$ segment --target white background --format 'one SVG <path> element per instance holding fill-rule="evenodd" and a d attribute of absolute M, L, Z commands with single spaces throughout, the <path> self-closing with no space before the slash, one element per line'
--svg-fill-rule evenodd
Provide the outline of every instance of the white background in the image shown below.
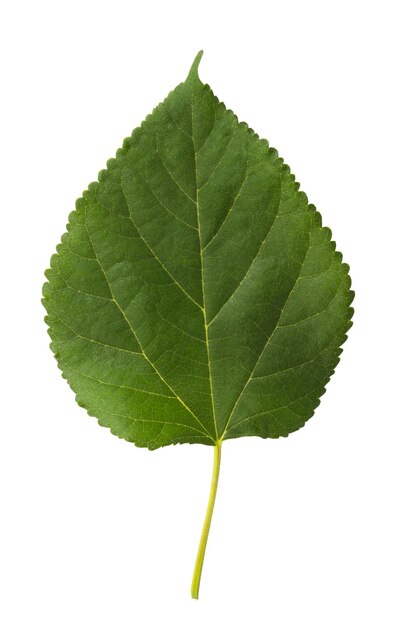
<path fill-rule="evenodd" d="M 412 2 L 217 1 L 127 2 L 45 2 L 3 2 L 1 12 L 1 294 L 1 489 L 0 622 L 6 626 L 94 626 L 251 624 L 293 626 L 415 626 L 417 622 L 417 496 L 416 343 L 416 23 Z M 77 406 L 50 353 L 40 298 L 44 271 L 76 199 L 130 132 L 185 76 L 198 49 L 205 49 L 199 75 L 236 114 L 278 149 L 324 217 L 350 266 L 356 295 L 354 324 L 340 364 L 315 417 L 300 431 L 280 441 L 249 438 L 225 442 L 217 503 L 205 562 L 199 603 L 189 599 L 189 585 L 208 492 L 213 451 L 208 447 L 183 445 L 149 452 L 115 438 Z"/>

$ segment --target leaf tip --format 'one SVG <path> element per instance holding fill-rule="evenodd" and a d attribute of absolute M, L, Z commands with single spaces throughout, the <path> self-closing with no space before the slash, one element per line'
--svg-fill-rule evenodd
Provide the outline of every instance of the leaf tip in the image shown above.
<path fill-rule="evenodd" d="M 198 70 L 201 59 L 203 55 L 203 50 L 200 50 L 197 54 L 193 62 L 187 77 L 187 81 L 193 81 L 199 80 Z"/>

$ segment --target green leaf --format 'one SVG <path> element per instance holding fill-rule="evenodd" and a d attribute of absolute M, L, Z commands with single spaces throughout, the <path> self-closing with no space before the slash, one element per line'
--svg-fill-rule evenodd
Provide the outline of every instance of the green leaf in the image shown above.
<path fill-rule="evenodd" d="M 313 414 L 338 361 L 352 315 L 349 270 L 315 210 L 276 151 L 225 108 L 198 77 L 199 53 L 185 82 L 180 84 L 134 132 L 78 202 L 46 276 L 44 298 L 53 352 L 80 405 L 118 436 L 149 449 L 179 443 L 202 443 L 220 448 L 221 441 L 242 436 L 281 437 L 301 428 Z"/>

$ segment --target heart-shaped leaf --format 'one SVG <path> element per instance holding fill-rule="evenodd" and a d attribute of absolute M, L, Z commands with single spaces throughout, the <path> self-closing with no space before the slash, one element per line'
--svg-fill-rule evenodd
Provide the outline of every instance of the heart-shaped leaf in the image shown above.
<path fill-rule="evenodd" d="M 211 496 L 193 584 L 193 597 L 197 597 L 202 563 L 216 490 L 222 440 L 244 436 L 281 437 L 301 428 L 313 414 L 338 361 L 352 315 L 349 270 L 315 210 L 276 151 L 223 106 L 198 76 L 199 52 L 186 81 L 178 86 L 133 133 L 79 201 L 47 273 L 44 296 L 52 348 L 65 378 L 76 393 L 77 402 L 119 437 L 150 449 L 177 443 L 199 443 L 215 446 L 215 463 Z"/>

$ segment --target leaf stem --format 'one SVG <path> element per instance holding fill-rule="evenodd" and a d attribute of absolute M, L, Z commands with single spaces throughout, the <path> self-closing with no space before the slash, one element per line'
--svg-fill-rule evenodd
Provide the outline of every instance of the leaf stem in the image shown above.
<path fill-rule="evenodd" d="M 221 452 L 222 440 L 217 440 L 214 449 L 213 469 L 210 492 L 209 497 L 206 514 L 203 526 L 198 550 L 195 565 L 191 587 L 191 595 L 193 599 L 198 599 L 199 593 L 200 582 L 206 547 L 213 513 L 217 490 L 219 476 L 221 457 Z"/>

